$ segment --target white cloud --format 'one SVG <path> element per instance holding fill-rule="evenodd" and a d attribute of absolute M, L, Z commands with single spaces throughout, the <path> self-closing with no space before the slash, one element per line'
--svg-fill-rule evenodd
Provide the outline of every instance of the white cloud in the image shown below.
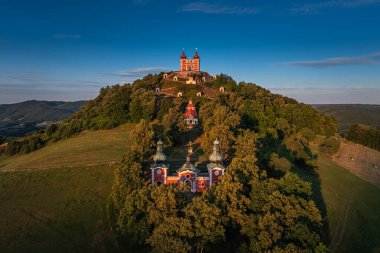
<path fill-rule="evenodd" d="M 291 8 L 291 11 L 295 13 L 312 14 L 317 13 L 322 10 L 324 9 L 335 8 L 355 8 L 378 4 L 380 3 L 380 0 L 329 0 L 327 1 L 319 2 L 308 4 L 297 6 Z"/>
<path fill-rule="evenodd" d="M 210 14 L 254 14 L 258 12 L 258 9 L 254 8 L 243 7 L 237 6 L 229 6 L 217 4 L 213 4 L 202 2 L 192 2 L 185 5 L 181 8 L 181 11 L 186 12 L 196 12 Z"/>
<path fill-rule="evenodd" d="M 288 65 L 295 66 L 299 66 L 317 68 L 325 68 L 339 66 L 355 65 L 368 64 L 379 64 L 380 62 L 380 52 L 377 52 L 372 54 L 363 56 L 351 57 L 341 57 L 329 58 L 320 60 L 302 61 L 287 62 Z"/>

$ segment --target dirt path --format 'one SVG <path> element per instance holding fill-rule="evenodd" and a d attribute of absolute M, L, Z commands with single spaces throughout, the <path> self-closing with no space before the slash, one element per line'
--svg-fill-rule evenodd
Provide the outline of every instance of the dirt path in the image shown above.
<path fill-rule="evenodd" d="M 337 164 L 347 169 L 359 177 L 367 181 L 372 183 L 380 188 L 380 152 L 366 147 L 362 145 L 353 143 L 346 140 L 340 137 L 341 145 L 339 151 L 332 158 Z"/>

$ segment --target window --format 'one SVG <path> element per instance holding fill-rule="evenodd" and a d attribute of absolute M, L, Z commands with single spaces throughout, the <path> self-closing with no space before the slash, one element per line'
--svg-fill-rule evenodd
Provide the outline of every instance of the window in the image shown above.
<path fill-rule="evenodd" d="M 188 180 L 190 178 L 190 174 L 188 174 L 185 176 Z"/>
<path fill-rule="evenodd" d="M 163 172 L 159 169 L 157 171 L 158 176 L 159 175 Z"/>
<path fill-rule="evenodd" d="M 219 174 L 219 171 L 215 171 L 214 174 L 216 176 L 220 175 Z"/>
<path fill-rule="evenodd" d="M 204 187 L 205 185 L 203 181 L 201 184 L 201 187 Z"/>

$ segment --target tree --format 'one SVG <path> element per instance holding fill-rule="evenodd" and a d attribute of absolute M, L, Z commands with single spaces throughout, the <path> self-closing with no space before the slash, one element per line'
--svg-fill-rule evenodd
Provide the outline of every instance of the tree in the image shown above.
<path fill-rule="evenodd" d="M 133 122 L 137 122 L 141 120 L 142 119 L 149 120 L 153 118 L 155 110 L 155 101 L 156 97 L 154 92 L 151 90 L 146 90 L 142 88 L 137 88 L 132 92 L 131 97 L 131 101 L 129 105 L 129 110 L 130 118 Z"/>
<path fill-rule="evenodd" d="M 169 97 L 165 97 L 161 100 L 160 107 L 160 108 L 157 115 L 157 118 L 162 121 L 163 118 L 169 111 L 173 106 L 173 103 L 171 98 Z"/>
<path fill-rule="evenodd" d="M 272 154 L 270 157 L 269 166 L 273 168 L 274 169 L 284 172 L 289 172 L 292 166 L 288 159 L 284 158 L 286 157 L 281 157 L 281 159 L 277 153 L 272 153 Z"/>

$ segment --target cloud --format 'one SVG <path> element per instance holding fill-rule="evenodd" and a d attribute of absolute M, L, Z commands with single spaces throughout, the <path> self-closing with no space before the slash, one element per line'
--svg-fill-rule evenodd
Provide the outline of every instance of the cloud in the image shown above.
<path fill-rule="evenodd" d="M 81 35 L 77 34 L 54 34 L 53 37 L 55 39 L 80 39 L 81 37 Z"/>
<path fill-rule="evenodd" d="M 320 11 L 324 9 L 335 8 L 354 8 L 363 7 L 380 3 L 380 0 L 330 0 L 326 1 L 320 2 L 315 3 L 307 4 L 291 8 L 291 11 L 295 13 L 312 14 L 317 13 Z"/>
<path fill-rule="evenodd" d="M 363 56 L 353 57 L 343 57 L 329 58 L 320 60 L 308 61 L 299 61 L 289 62 L 286 64 L 293 66 L 299 66 L 317 68 L 325 68 L 339 66 L 355 65 L 368 64 L 379 64 L 380 62 L 380 52 L 377 52 L 372 54 Z"/>
<path fill-rule="evenodd" d="M 144 68 L 139 68 L 128 70 L 123 70 L 113 73 L 100 73 L 100 74 L 113 76 L 124 77 L 135 77 L 137 78 L 142 77 L 148 74 L 155 73 L 157 73 L 167 71 L 170 69 L 166 67 L 142 67 Z"/>
<path fill-rule="evenodd" d="M 258 9 L 254 8 L 243 7 L 237 6 L 227 6 L 216 4 L 211 4 L 203 2 L 192 2 L 185 5 L 181 8 L 181 11 L 186 12 L 195 12 L 209 14 L 254 14 L 258 12 Z"/>

